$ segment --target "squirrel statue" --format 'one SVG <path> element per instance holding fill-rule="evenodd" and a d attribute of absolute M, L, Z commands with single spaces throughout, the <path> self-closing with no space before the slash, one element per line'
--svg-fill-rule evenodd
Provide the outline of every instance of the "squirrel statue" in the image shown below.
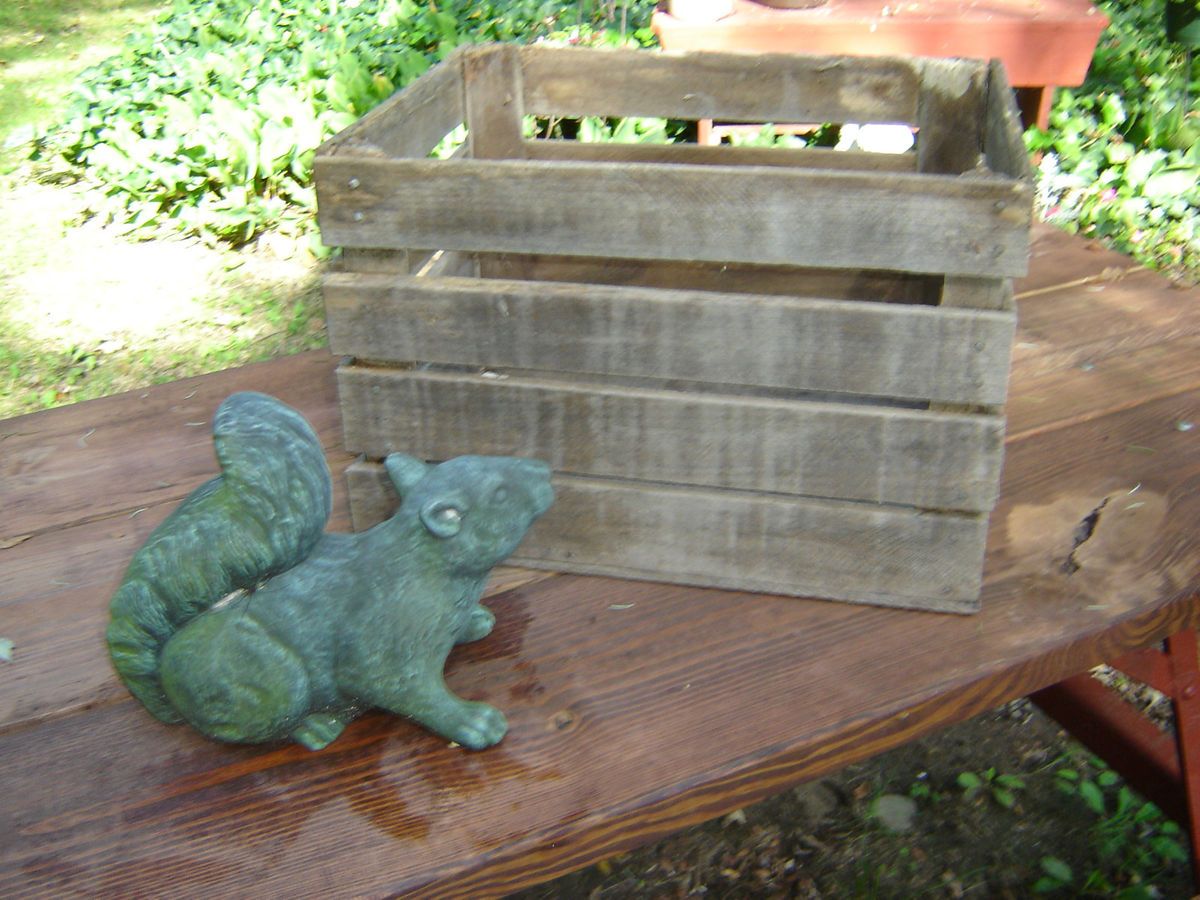
<path fill-rule="evenodd" d="M 375 706 L 406 717 L 461 745 L 477 750 L 497 743 L 508 729 L 504 714 L 489 705 L 459 698 L 446 687 L 442 668 L 453 645 L 486 637 L 496 620 L 479 602 L 489 570 L 512 553 L 531 524 L 553 503 L 549 466 L 536 460 L 466 455 L 434 466 L 402 454 L 389 454 L 384 466 L 402 501 L 392 518 L 359 534 L 324 533 L 332 498 L 331 479 L 319 441 L 301 414 L 264 393 L 242 392 L 225 399 L 213 419 L 214 446 L 222 473 L 193 491 L 136 552 L 113 599 L 107 637 L 113 665 L 129 690 L 155 716 L 168 724 L 185 721 L 209 737 L 223 741 L 253 743 L 290 738 L 315 751 L 327 745 L 360 713 Z"/>

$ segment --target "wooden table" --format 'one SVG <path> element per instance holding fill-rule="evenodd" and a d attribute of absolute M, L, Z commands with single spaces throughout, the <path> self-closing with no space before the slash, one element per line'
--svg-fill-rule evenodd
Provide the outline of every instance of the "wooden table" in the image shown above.
<path fill-rule="evenodd" d="M 121 688 L 108 666 L 103 639 L 107 602 L 131 553 L 182 495 L 215 472 L 207 421 L 222 397 L 241 387 L 273 392 L 311 417 L 336 472 L 344 467 L 330 358 L 319 352 L 0 422 L 0 634 L 15 643 L 11 662 L 0 662 L 0 895 L 278 895 L 411 893 L 434 897 L 494 895 L 555 876 L 831 771 L 1074 675 L 1104 660 L 1200 624 L 1200 426 L 1200 338 L 1200 292 L 1179 290 L 1120 256 L 1045 228 L 1036 232 L 1032 273 L 1022 284 L 1003 496 L 993 516 L 982 613 L 972 618 L 602 579 L 506 571 L 492 603 L 500 622 L 490 638 L 455 651 L 448 678 L 457 691 L 504 707 L 513 726 L 503 745 L 481 754 L 464 753 L 392 716 L 367 715 L 327 750 L 222 746 L 152 720 Z M 341 482 L 333 527 L 347 526 Z"/>
<path fill-rule="evenodd" d="M 675 51 L 711 50 L 838 55 L 913 55 L 986 59 L 999 58 L 1004 62 L 1010 83 L 1016 88 L 1025 123 L 1047 127 L 1054 87 L 1082 84 L 1098 40 L 1109 20 L 1088 0 L 981 0 L 965 3 L 960 0 L 894 0 L 834 0 L 813 9 L 775 9 L 750 0 L 735 0 L 734 14 L 714 22 L 684 21 L 659 10 L 651 21 L 663 49 Z"/>

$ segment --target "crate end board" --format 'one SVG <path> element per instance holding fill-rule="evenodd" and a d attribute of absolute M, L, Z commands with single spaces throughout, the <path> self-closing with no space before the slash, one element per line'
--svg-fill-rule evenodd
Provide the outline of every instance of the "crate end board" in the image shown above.
<path fill-rule="evenodd" d="M 829 502 L 563 476 L 555 476 L 555 506 L 536 524 L 513 558 L 518 564 L 581 574 L 598 574 L 919 609 L 955 612 L 977 612 L 988 517 L 925 513 L 866 504 Z M 346 476 L 355 529 L 369 527 L 389 516 L 397 501 L 381 465 L 364 461 L 349 466 Z"/>

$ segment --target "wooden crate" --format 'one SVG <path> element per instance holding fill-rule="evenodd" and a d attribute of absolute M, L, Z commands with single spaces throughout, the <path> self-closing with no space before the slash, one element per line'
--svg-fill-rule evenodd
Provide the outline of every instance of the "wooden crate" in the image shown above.
<path fill-rule="evenodd" d="M 949 611 L 977 610 L 986 532 L 1002 462 L 1004 404 L 1014 320 L 1010 278 L 1026 271 L 1032 190 L 1015 107 L 1000 65 L 962 61 L 652 53 L 503 45 L 463 49 L 321 148 L 315 164 L 324 242 L 344 248 L 343 268 L 325 281 L 329 339 L 337 355 L 347 448 L 365 455 L 348 473 L 355 526 L 363 528 L 387 515 L 395 501 L 378 460 L 395 449 L 436 461 L 469 452 L 546 458 L 556 470 L 557 503 L 518 550 L 518 562 L 545 568 Z M 700 118 L 745 122 L 901 122 L 917 128 L 916 150 L 902 156 L 815 149 L 593 144 L 523 137 L 527 115 Z M 468 141 L 450 160 L 428 158 L 444 136 L 465 122 Z"/>

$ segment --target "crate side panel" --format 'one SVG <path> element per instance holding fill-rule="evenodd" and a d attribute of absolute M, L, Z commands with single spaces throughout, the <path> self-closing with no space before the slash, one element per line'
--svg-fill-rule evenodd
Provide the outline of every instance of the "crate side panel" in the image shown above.
<path fill-rule="evenodd" d="M 1023 181 L 1032 181 L 1032 174 L 1028 154 L 1022 138 L 1023 129 L 1019 109 L 1003 65 L 999 60 L 992 60 L 989 67 L 988 100 L 985 121 L 984 152 L 988 167 L 993 171 Z"/>
<path fill-rule="evenodd" d="M 914 172 L 917 168 L 917 156 L 913 153 L 882 153 L 816 148 L 717 146 L 680 143 L 670 144 L 638 143 L 595 143 L 556 139 L 542 139 L 525 141 L 525 158 L 552 161 L 580 161 L 622 163 L 653 163 L 657 164 L 802 167 L 870 171 Z"/>
<path fill-rule="evenodd" d="M 739 54 L 717 53 L 662 54 L 622 50 L 607 51 L 531 46 L 521 48 L 526 110 L 537 115 L 655 116 L 685 119 L 712 119 L 772 123 L 916 122 L 920 67 L 911 60 L 892 58 L 806 57 L 779 54 Z"/>
<path fill-rule="evenodd" d="M 564 473 L 906 505 L 931 509 L 983 512 L 995 505 L 1005 427 L 1000 417 L 935 414 L 918 411 L 616 387 L 595 383 L 515 377 L 498 380 L 470 374 L 406 371 L 355 366 L 339 369 L 339 390 L 349 449 L 379 459 L 396 450 L 427 459 L 445 459 L 464 454 L 511 455 L 539 458 Z"/>
<path fill-rule="evenodd" d="M 987 517 L 925 514 L 887 507 L 624 483 L 560 476 L 555 478 L 556 503 L 534 526 L 511 560 L 516 564 L 586 574 L 596 574 L 950 612 L 977 611 L 987 528 Z M 391 513 L 396 501 L 381 465 L 359 462 L 347 470 L 347 486 L 356 527 L 365 527 Z"/>
<path fill-rule="evenodd" d="M 693 381 L 993 406 L 1003 404 L 1015 316 L 1007 312 L 590 285 L 445 278 L 434 279 L 343 273 L 326 278 L 325 294 L 330 344 L 333 353 L 386 362 L 413 362 Z"/>
<path fill-rule="evenodd" d="M 462 64 L 465 51 L 457 51 L 388 99 L 318 149 L 317 158 L 346 153 L 422 158 L 434 150 L 446 135 L 464 122 Z M 317 188 L 319 197 L 326 193 L 318 175 Z"/>
<path fill-rule="evenodd" d="M 874 270 L 824 269 L 696 262 L 673 260 L 643 260 L 526 254 L 497 254 L 479 253 L 480 274 L 486 278 L 632 286 L 731 293 L 766 294 L 834 299 L 936 305 L 942 294 L 942 280 L 932 276 Z"/>
<path fill-rule="evenodd" d="M 322 193 L 318 214 L 324 242 L 334 247 L 438 247 L 461 250 L 756 263 L 988 276 L 1021 275 L 1027 269 L 1030 186 L 993 178 L 952 178 L 914 174 L 790 170 L 777 167 L 679 166 L 514 160 L 391 160 L 327 157 L 316 162 Z"/>

